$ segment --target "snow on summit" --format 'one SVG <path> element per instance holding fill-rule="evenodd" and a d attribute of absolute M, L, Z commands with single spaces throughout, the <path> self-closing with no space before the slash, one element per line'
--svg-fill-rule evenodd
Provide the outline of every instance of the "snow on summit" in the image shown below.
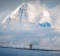
<path fill-rule="evenodd" d="M 46 8 L 43 8 L 42 9 L 38 11 L 38 9 L 33 4 L 30 4 L 30 3 L 22 3 L 20 6 L 18 6 L 18 8 L 13 11 L 10 14 L 7 15 L 7 17 L 6 16 L 4 20 L 2 20 L 2 22 L 1 22 L 3 25 L 6 26 L 6 27 L 9 26 L 10 29 L 12 27 L 12 28 L 18 27 L 18 28 L 22 28 L 23 27 L 29 28 L 29 29 L 32 28 L 32 26 L 36 26 L 36 25 L 39 25 L 39 27 L 51 27 L 52 25 L 51 24 L 52 24 L 52 19 L 51 19 L 49 11 Z M 32 24 L 32 23 L 34 23 Z M 33 24 L 34 24 L 34 25 Z"/>

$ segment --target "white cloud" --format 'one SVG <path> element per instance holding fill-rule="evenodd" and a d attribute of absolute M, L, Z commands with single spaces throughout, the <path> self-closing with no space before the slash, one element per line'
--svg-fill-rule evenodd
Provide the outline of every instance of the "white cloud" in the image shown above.
<path fill-rule="evenodd" d="M 49 8 L 50 13 L 52 20 L 52 27 L 56 29 L 56 30 L 60 30 L 60 5 L 56 5 L 55 7 L 51 8 Z"/>

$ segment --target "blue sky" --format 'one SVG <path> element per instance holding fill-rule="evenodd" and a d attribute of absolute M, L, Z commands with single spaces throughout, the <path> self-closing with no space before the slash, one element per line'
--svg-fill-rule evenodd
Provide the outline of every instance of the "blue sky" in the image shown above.
<path fill-rule="evenodd" d="M 31 43 L 35 45 L 36 46 L 38 46 L 38 48 L 47 48 L 54 49 L 52 48 L 56 49 L 60 49 L 60 44 L 59 46 L 60 42 L 60 27 L 59 27 L 60 25 L 60 24 L 57 23 L 57 24 L 57 26 L 54 26 L 57 27 L 58 25 L 58 29 L 59 28 L 59 30 L 51 29 L 53 28 L 42 29 L 38 28 L 37 30 L 37 27 L 32 25 L 31 28 L 33 27 L 33 30 L 32 31 L 28 31 L 22 30 L 20 32 L 18 31 L 19 32 L 15 31 L 17 32 L 13 31 L 9 31 L 5 32 L 5 30 L 1 30 L 1 24 L 0 27 L 0 45 L 4 45 L 2 44 L 3 42 L 5 46 L 6 45 L 10 46 L 9 45 L 20 47 L 18 46 L 23 47 L 25 47 L 23 46 L 28 47 L 29 43 Z M 24 2 L 29 3 L 27 2 L 32 2 L 34 5 L 34 3 L 38 3 L 44 7 L 48 9 L 51 15 L 51 16 L 53 19 L 54 20 L 56 20 L 53 22 L 56 23 L 56 21 L 58 22 L 60 19 L 57 20 L 58 17 L 59 19 L 60 17 L 60 9 L 59 11 L 60 7 L 60 0 L 0 0 L 0 21 L 6 17 L 7 15 L 8 14 L 14 10 Z M 23 29 L 25 28 L 23 27 L 22 27 Z M 19 45 L 20 43 L 21 45 L 22 46 Z M 55 19 L 54 18 L 56 18 L 56 19 Z"/>

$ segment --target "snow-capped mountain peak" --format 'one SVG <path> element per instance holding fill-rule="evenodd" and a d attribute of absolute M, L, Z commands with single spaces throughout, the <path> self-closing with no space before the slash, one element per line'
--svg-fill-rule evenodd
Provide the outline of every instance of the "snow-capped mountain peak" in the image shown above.
<path fill-rule="evenodd" d="M 9 27 L 12 27 L 10 26 L 15 27 L 17 27 L 14 25 L 18 24 L 17 25 L 21 24 L 19 25 L 23 24 L 23 26 L 28 25 L 26 26 L 32 27 L 31 24 L 32 22 L 35 26 L 35 24 L 40 26 L 41 27 L 51 27 L 51 20 L 49 12 L 47 9 L 42 10 L 41 13 L 37 13 L 39 12 L 36 7 L 32 4 L 28 3 L 23 3 L 23 4 L 9 14 L 8 13 L 7 17 L 0 23 L 10 25 Z M 41 16 L 41 14 L 42 14 L 42 15 Z M 20 25 L 20 27 L 21 27 L 21 26 Z"/>

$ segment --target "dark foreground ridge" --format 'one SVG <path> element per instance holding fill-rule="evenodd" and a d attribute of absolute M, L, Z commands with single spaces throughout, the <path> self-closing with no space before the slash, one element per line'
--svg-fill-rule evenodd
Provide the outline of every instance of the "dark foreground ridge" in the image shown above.
<path fill-rule="evenodd" d="M 4 47 L 0 46 L 0 48 L 5 48 L 16 49 L 28 50 L 32 50 L 35 51 L 33 50 L 38 51 L 55 51 L 60 52 L 60 50 L 56 50 L 46 49 L 33 49 L 27 48 L 23 48 L 11 47 Z"/>

